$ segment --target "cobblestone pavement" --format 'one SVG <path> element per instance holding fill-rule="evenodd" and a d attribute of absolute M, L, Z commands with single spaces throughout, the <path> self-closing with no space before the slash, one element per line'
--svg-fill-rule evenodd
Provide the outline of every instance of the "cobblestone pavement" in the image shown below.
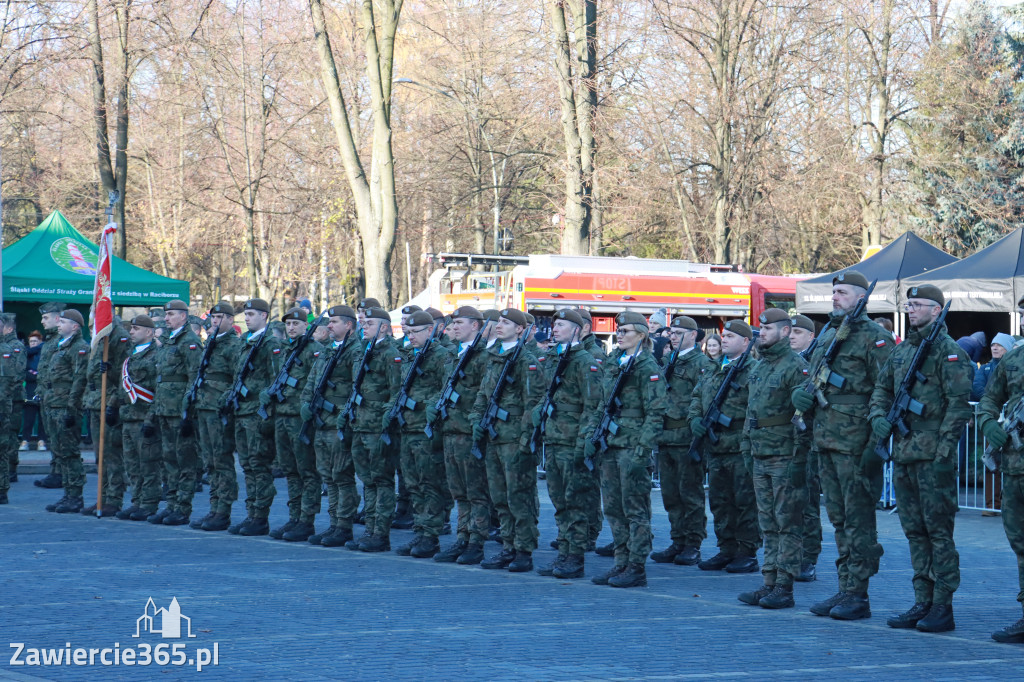
<path fill-rule="evenodd" d="M 161 679 L 389 680 L 394 679 L 920 679 L 925 680 L 1022 679 L 1024 646 L 1000 645 L 990 640 L 990 633 L 1021 617 L 1016 601 L 1016 565 L 998 518 L 982 518 L 978 512 L 961 512 L 955 532 L 962 563 L 962 586 L 955 599 L 957 631 L 939 636 L 889 629 L 884 618 L 913 603 L 908 549 L 896 516 L 879 511 L 879 527 L 886 553 L 871 592 L 873 619 L 848 624 L 810 615 L 806 608 L 836 591 L 829 525 L 817 583 L 796 585 L 797 608 L 774 613 L 737 602 L 737 594 L 760 584 L 760 574 L 732 575 L 648 563 L 649 588 L 623 590 L 592 585 L 589 580 L 566 581 L 400 557 L 390 553 L 376 555 L 143 523 L 50 514 L 42 508 L 61 494 L 32 486 L 33 476 L 24 476 L 11 489 L 11 504 L 0 509 L 0 641 L 25 644 L 18 660 L 28 660 L 32 648 L 135 649 L 183 642 L 185 662 L 217 644 L 218 662 L 197 673 L 195 665 L 101 666 L 98 651 L 95 665 L 11 666 L 12 647 L 0 662 L 0 680 Z M 149 597 L 160 610 L 176 598 L 196 637 L 175 639 L 144 632 L 133 638 Z M 554 537 L 553 511 L 541 481 L 542 548 L 535 556 L 536 566 L 555 556 L 546 543 Z M 668 544 L 667 522 L 658 491 L 654 491 L 656 549 Z M 286 521 L 284 481 L 279 479 L 271 526 Z M 587 577 L 606 571 L 612 559 L 587 555 Z M 197 496 L 195 515 L 207 513 L 204 494 Z M 406 542 L 412 532 L 394 532 L 393 546 Z M 86 501 L 95 497 L 95 477 L 90 475 Z M 705 558 L 716 552 L 712 538 L 703 545 Z"/>

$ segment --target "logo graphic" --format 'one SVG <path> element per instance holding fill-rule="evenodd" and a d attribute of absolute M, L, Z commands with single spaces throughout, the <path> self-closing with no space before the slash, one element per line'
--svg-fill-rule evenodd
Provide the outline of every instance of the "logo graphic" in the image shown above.
<path fill-rule="evenodd" d="M 168 608 L 157 609 L 151 597 L 145 605 L 144 614 L 137 619 L 137 628 L 133 638 L 139 638 L 144 631 L 153 634 L 160 634 L 162 638 L 167 639 L 182 638 L 182 620 L 187 623 L 186 631 L 188 639 L 196 637 L 191 631 L 191 619 L 181 613 L 180 606 L 176 598 L 173 598 Z"/>
<path fill-rule="evenodd" d="M 68 271 L 84 276 L 95 277 L 97 257 L 87 246 L 71 237 L 66 237 L 53 241 L 50 248 L 51 257 L 56 264 Z"/>

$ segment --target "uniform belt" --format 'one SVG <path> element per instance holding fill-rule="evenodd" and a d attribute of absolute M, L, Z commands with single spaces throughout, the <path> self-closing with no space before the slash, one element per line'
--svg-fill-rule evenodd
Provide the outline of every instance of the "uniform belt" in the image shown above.
<path fill-rule="evenodd" d="M 169 382 L 174 383 L 183 383 L 189 380 L 187 375 L 174 375 L 166 376 L 158 374 L 156 378 L 156 383 L 165 383 Z"/>
<path fill-rule="evenodd" d="M 553 402 L 553 406 L 556 410 L 571 411 L 577 411 L 584 406 L 582 402 L 573 402 L 565 401 L 563 402 Z"/>
<path fill-rule="evenodd" d="M 361 394 L 364 401 L 383 402 L 387 402 L 390 400 L 391 396 L 387 394 L 374 394 L 365 393 Z"/>
<path fill-rule="evenodd" d="M 747 428 L 754 429 L 760 429 L 773 427 L 791 424 L 792 415 L 777 415 L 772 417 L 760 418 L 747 418 L 746 421 Z"/>
<path fill-rule="evenodd" d="M 521 406 L 510 406 L 512 407 L 503 408 L 508 414 L 510 416 L 521 416 L 525 413 Z"/>
<path fill-rule="evenodd" d="M 833 405 L 867 405 L 870 400 L 870 395 L 866 394 L 839 394 L 841 395 L 827 396 L 828 402 Z"/>
<path fill-rule="evenodd" d="M 670 429 L 689 428 L 689 421 L 685 419 L 671 419 L 666 417 L 664 423 L 664 429 Z"/>
<path fill-rule="evenodd" d="M 938 431 L 941 426 L 941 420 L 922 420 L 920 421 L 909 421 L 908 425 L 912 433 L 913 432 L 931 432 Z"/>
<path fill-rule="evenodd" d="M 638 409 L 621 409 L 618 415 L 619 417 L 628 418 L 644 418 L 645 414 L 644 410 Z"/>
<path fill-rule="evenodd" d="M 233 379 L 233 375 L 229 373 L 219 372 L 208 372 L 203 379 L 207 380 L 220 381 L 230 383 Z"/>

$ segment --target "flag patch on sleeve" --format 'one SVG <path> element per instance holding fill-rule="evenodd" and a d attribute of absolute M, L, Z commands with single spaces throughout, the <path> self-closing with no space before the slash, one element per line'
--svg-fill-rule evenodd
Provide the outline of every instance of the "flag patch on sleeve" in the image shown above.
<path fill-rule="evenodd" d="M 195 350 L 197 347 L 198 346 L 194 344 L 190 344 L 189 347 L 190 350 Z"/>
<path fill-rule="evenodd" d="M 88 351 L 84 350 L 79 350 L 78 353 L 79 355 L 83 355 L 87 354 Z"/>
<path fill-rule="evenodd" d="M 534 371 L 537 369 L 537 365 L 535 364 L 532 364 L 528 365 L 528 370 L 533 371 Z"/>
<path fill-rule="evenodd" d="M 591 365 L 590 367 L 590 371 L 593 372 L 597 372 L 599 371 L 597 366 Z"/>
<path fill-rule="evenodd" d="M 959 355 L 953 354 L 947 356 L 947 361 L 953 362 L 958 360 L 958 356 Z"/>
<path fill-rule="evenodd" d="M 280 354 L 281 350 L 280 348 L 277 348 L 273 349 L 273 354 Z"/>
<path fill-rule="evenodd" d="M 886 345 L 886 341 L 880 339 L 875 342 L 876 347 L 883 347 Z"/>
<path fill-rule="evenodd" d="M 401 357 L 395 357 L 394 360 L 395 363 L 401 363 L 402 361 Z"/>
<path fill-rule="evenodd" d="M 661 376 L 657 375 L 651 375 L 650 377 L 650 381 L 653 382 L 655 382 L 659 380 Z"/>

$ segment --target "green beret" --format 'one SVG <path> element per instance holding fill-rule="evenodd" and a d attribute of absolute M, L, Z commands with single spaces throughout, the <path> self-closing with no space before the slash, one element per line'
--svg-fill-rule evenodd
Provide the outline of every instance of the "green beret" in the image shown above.
<path fill-rule="evenodd" d="M 801 314 L 797 314 L 792 317 L 792 322 L 793 326 L 811 332 L 812 334 L 816 333 L 816 328 L 813 320 Z"/>
<path fill-rule="evenodd" d="M 357 309 L 362 310 L 366 310 L 372 308 L 380 308 L 382 307 L 380 303 L 377 299 L 373 298 L 364 298 L 357 304 Z"/>
<path fill-rule="evenodd" d="M 584 320 L 577 310 L 569 309 L 560 309 L 552 316 L 557 320 L 566 320 L 580 327 L 584 325 Z"/>
<path fill-rule="evenodd" d="M 483 311 L 482 314 L 484 320 L 494 322 L 498 321 L 500 317 L 500 312 L 494 309 L 488 309 L 490 310 Z"/>
<path fill-rule="evenodd" d="M 744 320 L 738 319 L 733 319 L 728 321 L 724 325 L 724 330 L 744 337 L 750 339 L 753 335 L 751 328 Z"/>
<path fill-rule="evenodd" d="M 694 331 L 698 330 L 698 325 L 691 317 L 685 316 L 678 316 L 673 318 L 670 326 L 674 328 L 680 328 Z"/>
<path fill-rule="evenodd" d="M 461 306 L 454 311 L 451 315 L 452 318 L 463 318 L 482 321 L 484 317 L 479 310 L 471 306 Z"/>
<path fill-rule="evenodd" d="M 193 325 L 198 325 L 202 326 L 204 323 L 202 319 L 195 315 L 190 314 L 187 318 L 188 324 Z"/>
<path fill-rule="evenodd" d="M 440 311 L 432 307 L 428 307 L 424 312 L 430 313 L 432 319 L 435 320 L 444 319 L 444 314 Z"/>
<path fill-rule="evenodd" d="M 130 322 L 130 326 L 142 327 L 146 328 L 155 329 L 155 324 L 149 315 L 141 314 L 134 317 Z"/>
<path fill-rule="evenodd" d="M 327 311 L 328 317 L 338 317 L 349 318 L 355 321 L 356 317 L 356 312 L 350 306 L 344 305 L 339 305 L 331 307 Z"/>
<path fill-rule="evenodd" d="M 907 299 L 915 298 L 931 300 L 941 306 L 945 304 L 943 292 L 937 287 L 933 285 L 927 284 L 909 288 L 907 291 Z"/>
<path fill-rule="evenodd" d="M 390 323 L 391 320 L 390 315 L 386 310 L 378 306 L 373 306 L 365 309 L 365 314 L 367 319 L 379 319 L 384 320 Z"/>
<path fill-rule="evenodd" d="M 266 327 L 273 332 L 278 332 L 285 333 L 286 328 L 283 322 L 277 321 L 271 321 Z"/>
<path fill-rule="evenodd" d="M 527 325 L 531 325 L 535 324 L 536 320 L 534 316 L 527 312 L 523 312 Z"/>
<path fill-rule="evenodd" d="M 792 321 L 787 313 L 781 309 L 777 308 L 769 308 L 760 314 L 758 320 L 761 325 L 767 324 L 771 324 L 779 322 L 785 322 L 786 324 L 791 325 Z"/>
<path fill-rule="evenodd" d="M 856 286 L 865 289 L 869 288 L 869 284 L 865 276 L 856 270 L 846 270 L 834 275 L 832 282 L 833 286 L 837 284 L 844 284 Z"/>
<path fill-rule="evenodd" d="M 505 308 L 500 313 L 500 317 L 508 320 L 519 326 L 526 327 L 528 324 L 526 316 L 523 312 L 513 308 Z"/>
<path fill-rule="evenodd" d="M 211 315 L 216 313 L 228 315 L 233 317 L 235 313 L 234 308 L 229 302 L 221 300 L 209 310 Z"/>
<path fill-rule="evenodd" d="M 188 312 L 188 305 L 183 301 L 179 299 L 174 299 L 165 303 L 163 307 L 164 311 L 175 310 L 183 311 Z"/>
<path fill-rule="evenodd" d="M 434 319 L 429 312 L 421 310 L 417 310 L 410 315 L 407 324 L 409 327 L 432 326 L 434 323 Z"/>
<path fill-rule="evenodd" d="M 253 310 L 260 311 L 270 314 L 270 305 L 265 300 L 258 298 L 254 298 L 246 301 L 243 306 L 243 310 Z"/>
<path fill-rule="evenodd" d="M 281 318 L 281 322 L 292 320 L 306 322 L 307 320 L 307 314 L 302 308 L 294 307 L 288 310 Z"/>
<path fill-rule="evenodd" d="M 59 313 L 66 309 L 66 304 L 59 302 L 47 302 L 39 307 L 40 314 L 53 313 Z"/>
<path fill-rule="evenodd" d="M 422 311 L 421 307 L 417 305 L 406 305 L 401 310 L 401 315 L 411 315 L 416 312 Z"/>
<path fill-rule="evenodd" d="M 74 309 L 67 309 L 62 311 L 60 317 L 77 323 L 80 327 L 85 325 L 84 319 L 81 313 Z"/>
<path fill-rule="evenodd" d="M 615 321 L 618 326 L 631 325 L 642 327 L 648 330 L 648 323 L 646 318 L 640 313 L 629 311 L 625 311 L 616 316 Z"/>

